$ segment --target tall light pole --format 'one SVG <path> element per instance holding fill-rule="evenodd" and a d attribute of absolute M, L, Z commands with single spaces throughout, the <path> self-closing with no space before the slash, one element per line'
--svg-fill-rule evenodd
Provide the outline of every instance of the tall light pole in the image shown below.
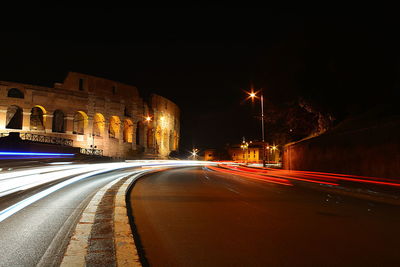
<path fill-rule="evenodd" d="M 257 93 L 260 92 L 261 96 L 260 95 L 261 111 L 261 118 L 262 138 L 262 142 L 263 150 L 262 148 L 263 154 L 262 158 L 263 162 L 263 167 L 267 166 L 266 165 L 265 156 L 265 139 L 264 120 L 264 106 L 263 102 L 264 102 L 263 94 L 263 90 L 261 89 L 255 93 L 253 89 L 252 88 L 251 92 L 247 92 L 249 95 L 248 99 L 249 98 L 251 98 L 254 102 L 254 98 L 258 98 Z"/>

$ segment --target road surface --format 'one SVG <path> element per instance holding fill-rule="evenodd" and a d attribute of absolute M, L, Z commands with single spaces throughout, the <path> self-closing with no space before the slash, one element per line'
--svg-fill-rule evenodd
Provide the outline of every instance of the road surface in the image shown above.
<path fill-rule="evenodd" d="M 196 165 L 196 162 L 174 161 L 131 161 L 127 162 L 95 163 L 90 164 L 75 162 L 68 162 L 53 164 L 24 164 L 0 169 L 0 235 L 1 239 L 0 254 L 0 266 L 58 266 L 63 257 L 73 232 L 82 212 L 95 194 L 104 186 L 114 180 L 151 169 L 160 167 L 164 168 L 185 165 Z M 94 247 L 95 242 L 91 242 L 88 251 L 99 249 L 99 247 Z M 112 216 L 114 211 L 111 203 L 108 211 Z M 104 229 L 96 225 L 92 230 Z"/>
<path fill-rule="evenodd" d="M 119 177 L 126 175 L 130 171 L 124 170 L 113 173 L 101 174 L 79 181 L 57 191 L 39 200 L 6 219 L 0 223 L 1 248 L 0 251 L 0 266 L 35 266 L 39 264 L 42 266 L 57 266 L 61 261 L 65 249 L 69 242 L 66 238 L 74 228 L 79 217 L 82 211 L 95 193 L 103 186 L 109 182 Z M 16 199 L 23 199 L 25 195 L 30 196 L 34 193 L 39 192 L 44 189 L 40 186 L 32 190 L 0 198 L 0 204 L 4 207 L 15 203 Z M 42 187 L 48 188 L 48 183 Z"/>
<path fill-rule="evenodd" d="M 311 187 L 294 184 L 277 184 L 213 170 L 202 167 L 195 167 L 169 170 L 145 176 L 138 180 L 132 190 L 129 197 L 137 240 L 144 264 L 152 266 L 400 266 L 400 206 L 375 202 L 354 197 L 325 191 L 325 187 L 315 184 Z"/>

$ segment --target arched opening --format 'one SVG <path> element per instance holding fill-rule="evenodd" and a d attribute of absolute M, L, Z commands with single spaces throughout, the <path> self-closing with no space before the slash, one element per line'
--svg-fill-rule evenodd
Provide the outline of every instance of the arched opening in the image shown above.
<path fill-rule="evenodd" d="M 154 130 L 151 128 L 150 127 L 147 131 L 147 147 L 149 148 L 153 148 L 154 146 Z"/>
<path fill-rule="evenodd" d="M 133 139 L 133 124 L 131 120 L 127 119 L 125 119 L 124 122 L 123 137 L 123 141 L 125 142 L 132 143 Z"/>
<path fill-rule="evenodd" d="M 31 109 L 30 122 L 30 130 L 35 130 L 42 131 L 45 129 L 44 124 L 44 114 L 46 114 L 46 112 L 44 108 L 40 106 L 36 106 Z"/>
<path fill-rule="evenodd" d="M 109 133 L 109 137 L 112 138 L 119 139 L 120 127 L 120 120 L 118 116 L 112 116 L 110 119 Z"/>
<path fill-rule="evenodd" d="M 93 135 L 96 136 L 103 136 L 104 134 L 105 124 L 105 120 L 104 116 L 100 113 L 96 113 L 94 117 L 93 131 Z"/>
<path fill-rule="evenodd" d="M 136 144 L 141 146 L 145 145 L 143 143 L 143 124 L 142 122 L 138 122 L 137 124 L 136 133 Z"/>
<path fill-rule="evenodd" d="M 73 133 L 76 134 L 84 134 L 88 123 L 88 117 L 85 112 L 79 111 L 75 113 L 73 121 Z"/>
<path fill-rule="evenodd" d="M 23 109 L 17 106 L 13 105 L 7 109 L 6 120 L 6 128 L 11 129 L 22 129 L 23 113 Z"/>
<path fill-rule="evenodd" d="M 16 88 L 12 88 L 8 90 L 7 97 L 14 98 L 19 98 L 23 99 L 24 97 L 24 93 L 18 89 Z"/>
<path fill-rule="evenodd" d="M 126 106 L 124 108 L 124 116 L 129 117 L 131 117 L 130 112 Z"/>
<path fill-rule="evenodd" d="M 65 118 L 64 113 L 60 110 L 55 110 L 53 114 L 52 128 L 52 132 L 56 132 L 63 133 L 65 132 Z"/>

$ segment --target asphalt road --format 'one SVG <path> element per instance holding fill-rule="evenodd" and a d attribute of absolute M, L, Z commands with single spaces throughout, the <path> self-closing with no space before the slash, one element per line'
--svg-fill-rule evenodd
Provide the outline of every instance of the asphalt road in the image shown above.
<path fill-rule="evenodd" d="M 57 191 L 28 206 L 0 223 L 0 266 L 58 266 L 62 258 L 65 249 L 68 244 L 70 235 L 76 224 L 82 211 L 95 193 L 102 187 L 112 180 L 120 176 L 124 176 L 131 170 L 120 170 L 118 171 L 96 175 L 86 179 L 76 182 Z M 5 207 L 15 203 L 16 199 L 22 199 L 46 188 L 49 187 L 49 183 L 24 192 L 0 198 L 0 206 Z"/>
<path fill-rule="evenodd" d="M 309 188 L 297 185 L 287 186 L 249 179 L 240 176 L 216 172 L 199 167 L 169 170 L 145 176 L 137 181 L 130 194 L 130 203 L 137 233 L 140 239 L 140 249 L 145 263 L 151 266 L 400 266 L 400 207 L 327 192 L 322 189 Z"/>

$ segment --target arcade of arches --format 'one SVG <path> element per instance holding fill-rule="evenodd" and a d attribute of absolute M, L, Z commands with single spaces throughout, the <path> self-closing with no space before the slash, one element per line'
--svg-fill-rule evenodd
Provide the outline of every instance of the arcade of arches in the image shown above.
<path fill-rule="evenodd" d="M 56 83 L 54 88 L 0 81 L 0 133 L 15 132 L 25 133 L 29 132 L 41 135 L 60 137 L 73 140 L 73 147 L 90 148 L 94 147 L 103 151 L 103 155 L 113 157 L 123 157 L 128 158 L 132 155 L 140 156 L 167 157 L 170 152 L 179 148 L 179 109 L 172 101 L 157 95 L 152 95 L 148 103 L 144 102 L 140 96 L 136 87 L 97 77 L 70 72 L 63 83 Z M 79 80 L 83 80 L 83 91 L 79 86 Z M 93 88 L 86 88 L 87 83 L 93 85 Z M 152 120 L 145 120 L 149 115 Z"/>

